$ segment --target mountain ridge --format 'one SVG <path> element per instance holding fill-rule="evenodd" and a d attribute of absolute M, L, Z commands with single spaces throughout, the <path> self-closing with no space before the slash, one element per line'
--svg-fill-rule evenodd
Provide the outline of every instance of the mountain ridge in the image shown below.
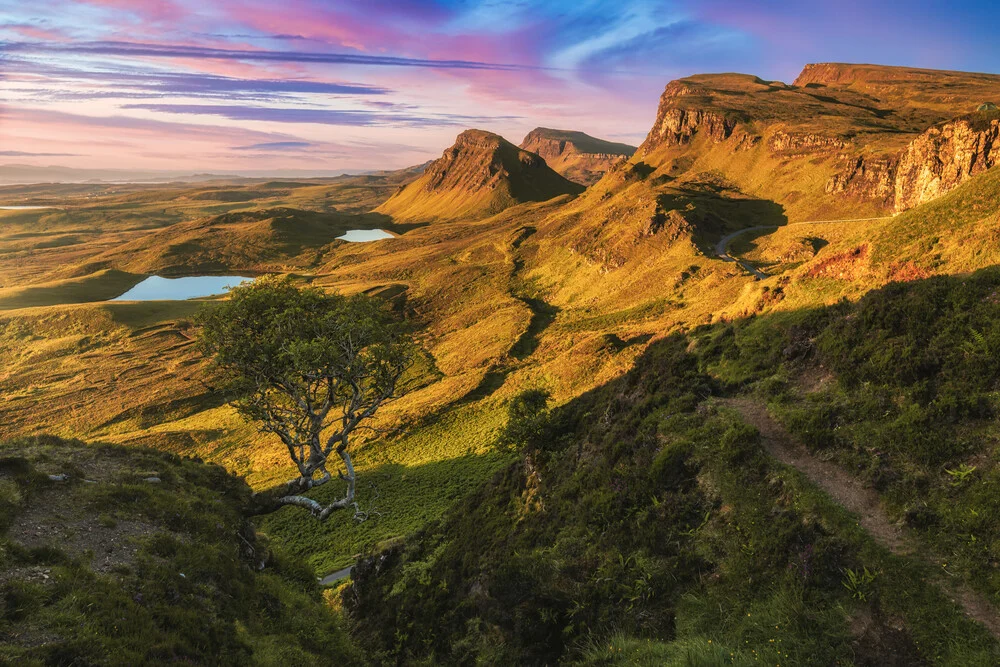
<path fill-rule="evenodd" d="M 597 138 L 582 132 L 538 127 L 527 134 L 519 145 L 521 149 L 536 153 L 542 157 L 550 167 L 570 180 L 586 186 L 591 185 L 596 182 L 619 161 L 635 153 L 637 147 L 622 143 L 612 142 Z"/>

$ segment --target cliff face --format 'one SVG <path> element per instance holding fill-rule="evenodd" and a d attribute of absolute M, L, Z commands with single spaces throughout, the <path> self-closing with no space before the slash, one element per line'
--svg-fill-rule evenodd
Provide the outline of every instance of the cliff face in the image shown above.
<path fill-rule="evenodd" d="M 543 201 L 565 194 L 575 194 L 583 190 L 580 186 L 567 180 L 551 169 L 539 155 L 520 149 L 496 134 L 479 130 L 467 130 L 459 135 L 454 145 L 445 151 L 441 157 L 430 164 L 421 177 L 402 188 L 376 210 L 401 219 L 453 219 L 463 217 L 474 218 L 494 214 L 510 206 L 529 201 Z"/>
<path fill-rule="evenodd" d="M 737 123 L 723 112 L 708 105 L 703 108 L 694 105 L 704 97 L 704 92 L 698 84 L 683 80 L 677 80 L 669 83 L 661 96 L 656 119 L 652 128 L 646 139 L 639 149 L 639 153 L 644 155 L 662 146 L 674 146 L 688 143 L 697 132 L 706 135 L 714 142 L 722 142 L 730 137 Z"/>
<path fill-rule="evenodd" d="M 980 124 L 965 118 L 930 129 L 912 142 L 899 158 L 894 190 L 896 212 L 906 210 L 945 194 L 970 178 L 992 167 L 1000 161 L 1000 116 Z"/>
<path fill-rule="evenodd" d="M 529 133 L 520 144 L 520 148 L 540 155 L 551 168 L 568 179 L 585 186 L 592 185 L 618 162 L 631 156 L 637 150 L 634 146 L 602 140 L 581 132 L 541 128 L 537 128 Z"/>
<path fill-rule="evenodd" d="M 1000 114 L 996 119 L 977 114 L 971 118 L 962 118 L 930 128 L 916 138 L 899 154 L 852 157 L 845 168 L 827 182 L 826 191 L 832 194 L 842 194 L 861 199 L 881 202 L 898 213 L 939 197 L 1000 162 Z"/>
<path fill-rule="evenodd" d="M 895 193 L 895 181 L 898 158 L 892 155 L 851 157 L 847 159 L 847 166 L 839 173 L 833 176 L 826 185 L 826 193 L 849 196 L 857 199 L 873 201 L 888 206 L 893 204 Z"/>
<path fill-rule="evenodd" d="M 997 162 L 999 113 L 983 103 L 1000 99 L 1000 76 L 995 75 L 880 66 L 824 63 L 806 66 L 792 86 L 743 74 L 698 75 L 670 82 L 663 91 L 654 124 L 637 153 L 646 176 L 657 183 L 698 182 L 708 173 L 741 191 L 785 206 L 789 216 L 803 218 L 814 216 L 849 218 L 907 209 L 945 193 Z"/>

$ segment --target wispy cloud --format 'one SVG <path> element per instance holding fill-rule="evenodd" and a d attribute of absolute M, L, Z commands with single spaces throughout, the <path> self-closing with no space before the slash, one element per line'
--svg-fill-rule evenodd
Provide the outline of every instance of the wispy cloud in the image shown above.
<path fill-rule="evenodd" d="M 243 151 L 279 151 L 300 150 L 316 146 L 312 142 L 294 141 L 283 141 L 279 142 L 266 142 L 243 146 L 238 146 L 232 147 L 232 150 Z"/>
<path fill-rule="evenodd" d="M 543 68 L 533 66 L 455 59 L 411 58 L 405 57 L 372 55 L 363 53 L 228 49 L 166 44 L 162 45 L 111 41 L 50 44 L 27 42 L 0 42 L 0 50 L 10 53 L 31 53 L 97 55 L 121 57 L 170 58 L 184 58 L 315 64 L 328 64 L 403 67 L 447 69 L 494 70 L 518 71 Z"/>
<path fill-rule="evenodd" d="M 386 113 L 357 110 L 243 106 L 161 103 L 122 104 L 122 109 L 136 109 L 175 114 L 216 116 L 239 121 L 260 121 L 286 123 L 305 123 L 347 126 L 430 126 L 439 125 L 452 126 L 473 123 L 505 121 L 514 120 L 516 116 L 470 116 L 453 114 L 419 115 L 404 113 Z"/>
<path fill-rule="evenodd" d="M 380 86 L 349 82 L 300 79 L 251 79 L 192 72 L 172 72 L 143 67 L 134 63 L 103 65 L 100 69 L 92 66 L 55 65 L 50 62 L 7 56 L 4 67 L 8 78 L 16 74 L 64 81 L 77 84 L 88 82 L 124 92 L 141 92 L 149 95 L 211 97 L 278 95 L 300 93 L 345 96 L 379 96 L 391 93 L 390 89 Z"/>

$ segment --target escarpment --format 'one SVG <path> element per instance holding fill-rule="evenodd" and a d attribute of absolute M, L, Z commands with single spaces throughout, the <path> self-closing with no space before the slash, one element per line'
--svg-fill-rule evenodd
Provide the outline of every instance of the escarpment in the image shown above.
<path fill-rule="evenodd" d="M 649 168 L 663 167 L 670 179 L 701 179 L 707 174 L 716 174 L 743 190 L 794 207 L 794 216 L 843 216 L 902 211 L 934 199 L 995 165 L 1000 157 L 1000 114 L 983 100 L 1000 99 L 1000 76 L 894 67 L 825 63 L 806 66 L 792 86 L 739 74 L 700 75 L 670 82 L 661 96 L 655 123 L 637 153 Z"/>
<path fill-rule="evenodd" d="M 975 119 L 965 118 L 930 129 L 912 142 L 899 158 L 894 187 L 895 211 L 902 211 L 929 201 L 950 191 L 967 180 L 989 169 L 1000 162 L 1000 113 L 992 112 L 992 119 Z"/>
<path fill-rule="evenodd" d="M 548 166 L 569 180 L 588 187 L 596 182 L 610 169 L 620 161 L 629 157 L 635 152 L 636 148 L 628 144 L 612 142 L 593 137 L 582 132 L 552 129 L 539 127 L 528 133 L 520 145 L 521 149 L 535 153 L 542 157 Z"/>
<path fill-rule="evenodd" d="M 900 153 L 893 155 L 862 156 L 849 159 L 846 167 L 829 181 L 826 189 L 828 193 L 849 195 L 857 198 L 882 202 L 896 212 L 901 212 L 932 200 L 949 192 L 971 178 L 995 166 L 1000 160 L 1000 114 L 995 118 L 965 117 L 930 128 L 907 145 Z"/>

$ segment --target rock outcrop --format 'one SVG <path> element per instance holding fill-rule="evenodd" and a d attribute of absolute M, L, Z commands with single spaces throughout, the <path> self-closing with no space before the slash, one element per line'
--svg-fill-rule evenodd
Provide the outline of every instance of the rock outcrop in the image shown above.
<path fill-rule="evenodd" d="M 611 142 L 593 137 L 582 132 L 552 129 L 539 127 L 531 131 L 520 144 L 520 148 L 540 155 L 553 170 L 570 180 L 585 186 L 591 185 L 597 181 L 618 162 L 631 156 L 637 148 L 627 144 Z"/>
<path fill-rule="evenodd" d="M 561 195 L 579 193 L 583 188 L 553 171 L 539 155 L 520 149 L 498 135 L 480 130 L 467 130 L 459 135 L 454 145 L 445 151 L 441 158 L 432 162 L 418 179 L 404 186 L 376 210 L 402 220 L 426 220 L 468 218 L 473 219 L 495 214 L 510 206 L 531 201 L 545 201 Z"/>
<path fill-rule="evenodd" d="M 894 155 L 865 155 L 846 158 L 847 166 L 839 173 L 833 176 L 826 185 L 826 193 L 845 195 L 858 199 L 874 201 L 887 206 L 894 204 L 895 190 L 895 181 L 898 157 Z"/>
<path fill-rule="evenodd" d="M 729 117 L 722 111 L 707 105 L 704 109 L 694 105 L 705 95 L 698 84 L 685 80 L 677 80 L 668 84 L 661 96 L 656 119 L 653 126 L 646 139 L 639 149 L 639 154 L 644 155 L 662 146 L 674 146 L 689 143 L 696 133 L 708 136 L 712 141 L 719 143 L 729 138 L 736 126 L 736 120 Z"/>
<path fill-rule="evenodd" d="M 972 177 L 1000 163 L 1000 115 L 993 112 L 994 118 L 988 120 L 964 118 L 932 128 L 914 140 L 900 156 L 895 179 L 895 211 L 902 211 L 931 200 L 948 192 Z"/>
<path fill-rule="evenodd" d="M 906 148 L 896 155 L 878 155 L 850 157 L 844 169 L 829 180 L 826 187 L 826 193 L 847 195 L 855 198 L 883 203 L 897 212 L 907 210 L 943 195 L 980 173 L 1000 163 L 1000 114 L 993 114 L 994 118 L 977 114 L 932 127 L 915 138 Z"/>
<path fill-rule="evenodd" d="M 779 130 L 772 135 L 768 143 L 772 152 L 790 154 L 802 154 L 820 151 L 845 149 L 850 144 L 838 138 L 823 136 L 811 133 L 801 134 L 792 134 Z"/>

